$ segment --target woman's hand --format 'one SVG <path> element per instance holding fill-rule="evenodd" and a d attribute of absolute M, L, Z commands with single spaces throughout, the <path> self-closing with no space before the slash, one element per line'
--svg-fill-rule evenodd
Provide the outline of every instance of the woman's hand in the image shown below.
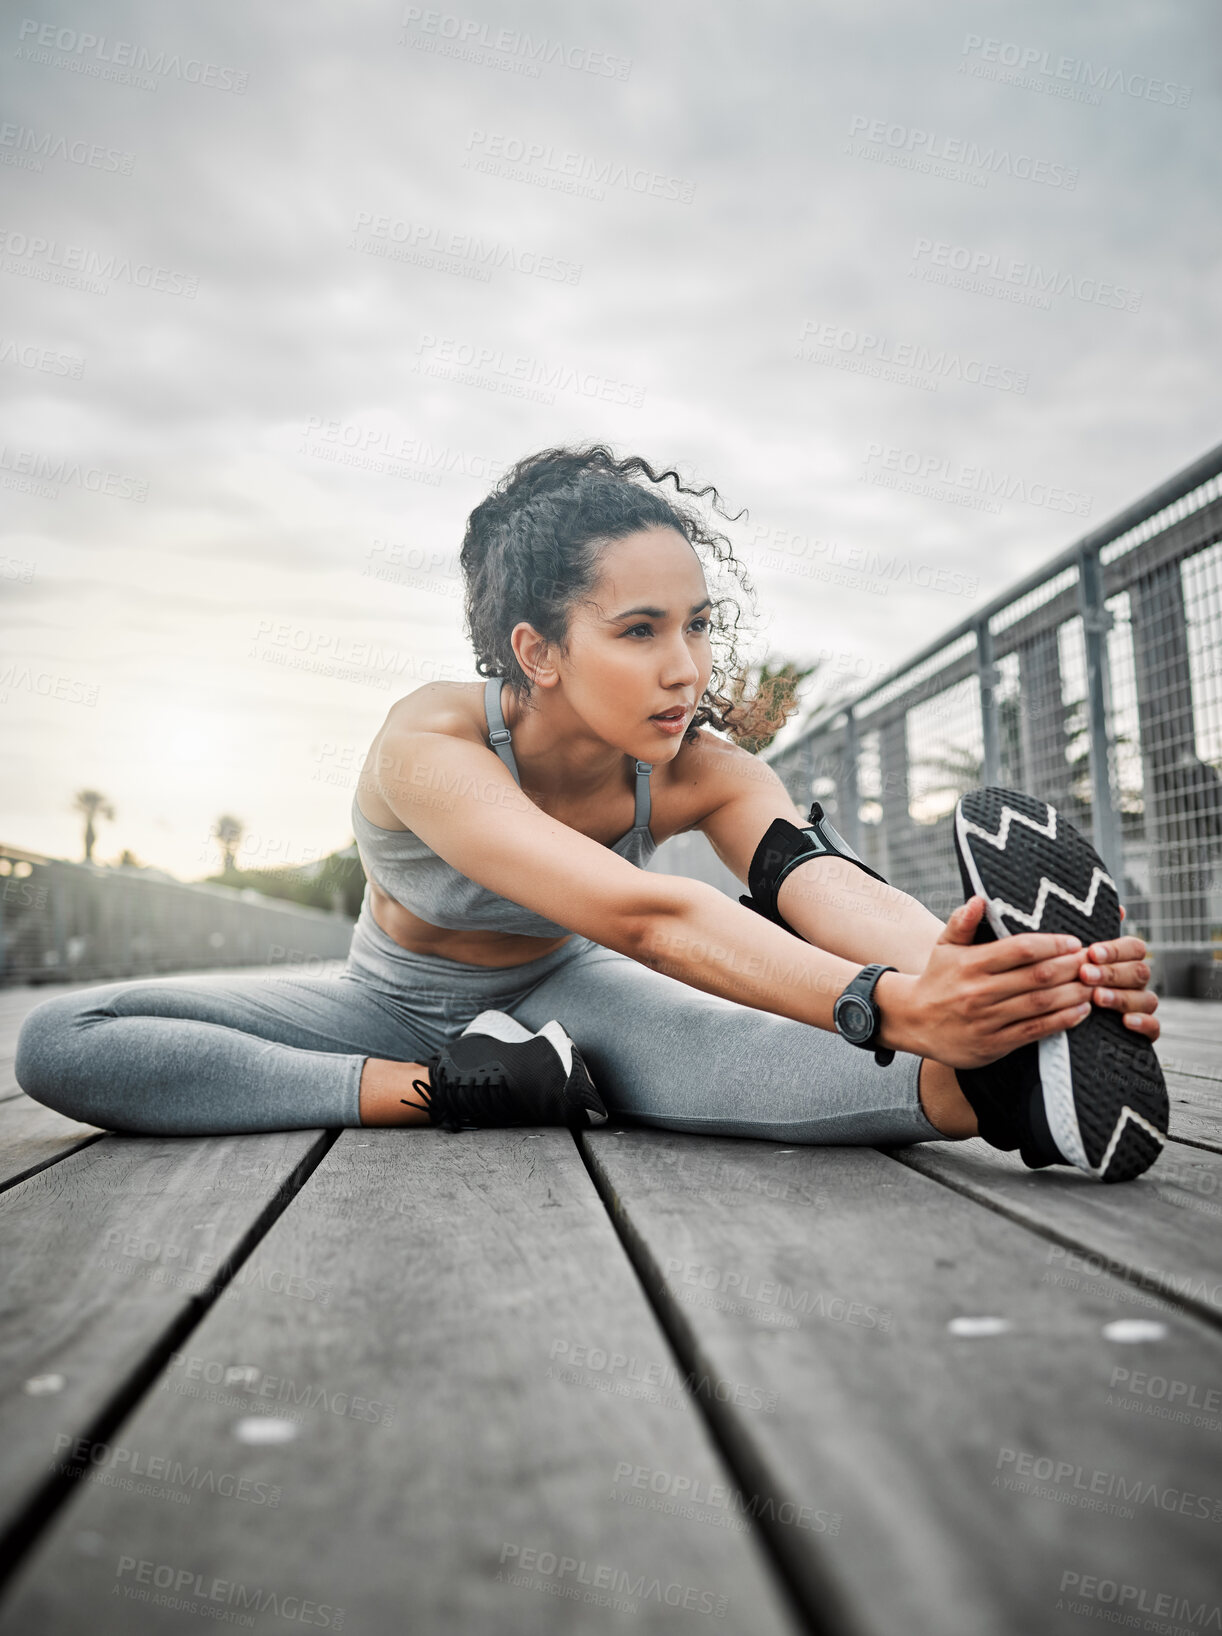
<path fill-rule="evenodd" d="M 976 895 L 953 913 L 918 977 L 895 972 L 883 974 L 875 990 L 882 1018 L 880 1044 L 960 1067 L 980 1067 L 1026 1044 L 1078 1025 L 1087 1017 L 1098 991 L 1079 979 L 1086 957 L 1079 938 L 1062 934 L 1026 933 L 979 945 L 971 942 L 985 909 L 985 899 Z M 1110 970 L 1123 970 L 1133 963 L 1126 957 L 1110 963 Z M 1106 946 L 1124 954 L 1135 938 Z"/>
<path fill-rule="evenodd" d="M 1122 1011 L 1124 1025 L 1152 1042 L 1159 1038 L 1160 1024 L 1153 1014 L 1158 1004 L 1158 997 L 1145 986 L 1151 975 L 1145 942 L 1134 936 L 1124 936 L 1110 942 L 1093 944 L 1087 949 L 1079 971 L 1080 980 L 1091 987 L 1091 1000 L 1095 1005 Z M 1120 913 L 1123 920 L 1126 911 L 1121 907 Z"/>

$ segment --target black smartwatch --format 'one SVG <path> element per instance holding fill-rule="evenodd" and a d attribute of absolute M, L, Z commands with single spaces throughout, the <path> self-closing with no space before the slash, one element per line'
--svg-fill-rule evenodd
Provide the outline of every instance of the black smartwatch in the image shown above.
<path fill-rule="evenodd" d="M 894 1050 L 878 1047 L 876 1041 L 881 1025 L 881 1014 L 872 993 L 881 974 L 898 968 L 876 963 L 865 966 L 845 988 L 835 1003 L 833 1015 L 836 1029 L 848 1042 L 861 1048 L 873 1050 L 876 1063 L 881 1066 L 889 1065 L 895 1057 Z"/>

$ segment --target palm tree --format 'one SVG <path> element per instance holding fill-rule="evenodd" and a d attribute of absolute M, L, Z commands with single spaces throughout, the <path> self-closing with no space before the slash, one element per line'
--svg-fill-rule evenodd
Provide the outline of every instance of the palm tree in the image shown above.
<path fill-rule="evenodd" d="M 92 854 L 96 839 L 95 817 L 113 821 L 116 813 L 103 794 L 95 790 L 84 789 L 76 793 L 73 803 L 73 810 L 85 817 L 84 844 L 84 862 L 92 863 Z"/>
<path fill-rule="evenodd" d="M 1089 824 L 1093 799 L 1086 700 L 1078 700 L 1064 708 L 1061 727 L 1065 762 L 1064 789 L 1049 796 L 1075 822 Z M 917 765 L 941 777 L 925 795 L 951 795 L 954 799 L 985 782 L 983 760 L 966 747 L 943 743 L 936 752 L 920 759 Z M 1016 788 L 1024 788 L 1021 736 L 1022 698 L 1018 695 L 1007 695 L 997 701 L 1001 785 Z M 1142 787 L 1129 785 L 1122 780 L 1116 794 L 1125 829 L 1132 827 L 1142 812 Z M 1134 745 L 1130 734 L 1114 733 L 1111 741 L 1117 747 Z"/>
<path fill-rule="evenodd" d="M 985 780 L 983 758 L 967 747 L 944 741 L 929 754 L 914 761 L 913 767 L 939 776 L 924 792 L 925 797 L 950 797 L 951 807 L 967 791 L 981 787 Z M 1003 787 L 1022 788 L 1021 722 L 1023 703 L 1020 695 L 1012 694 L 997 698 L 997 719 L 1000 783 Z"/>
<path fill-rule="evenodd" d="M 1065 727 L 1070 793 L 1084 812 L 1089 811 L 1094 797 L 1090 751 L 1088 702 L 1084 699 L 1075 702 L 1066 708 Z M 1144 811 L 1144 792 L 1141 783 L 1130 785 L 1124 781 L 1124 774 L 1132 767 L 1132 757 L 1121 761 L 1115 769 L 1120 778 L 1116 795 L 1123 826 L 1141 829 L 1140 819 Z M 1137 747 L 1132 735 L 1115 732 L 1111 737 L 1114 746 L 1135 752 Z M 1136 765 L 1140 777 L 1140 763 Z"/>
<path fill-rule="evenodd" d="M 229 874 L 235 870 L 235 856 L 244 832 L 243 820 L 228 814 L 224 814 L 218 818 L 214 827 L 213 834 L 220 846 L 222 853 L 222 874 Z"/>

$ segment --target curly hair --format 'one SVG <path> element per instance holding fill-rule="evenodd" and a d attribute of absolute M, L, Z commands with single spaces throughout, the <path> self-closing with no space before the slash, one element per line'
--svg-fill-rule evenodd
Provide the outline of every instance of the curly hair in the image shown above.
<path fill-rule="evenodd" d="M 674 469 L 656 471 L 639 455 L 619 459 L 603 444 L 545 449 L 515 463 L 468 518 L 459 558 L 465 582 L 465 620 L 480 676 L 504 675 L 519 702 L 527 701 L 533 686 L 518 663 L 509 640 L 514 627 L 523 620 L 565 652 L 572 609 L 589 595 L 599 577 L 601 551 L 609 543 L 651 526 L 673 527 L 689 541 L 707 571 L 711 564 L 732 574 L 754 605 L 754 588 L 729 541 L 678 496 L 699 500 L 711 495 L 714 508 L 731 522 L 746 514 L 730 517 L 715 487 L 688 488 Z M 743 608 L 726 583 L 726 592 L 712 595 L 710 634 L 715 666 L 683 739 L 695 743 L 698 727 L 708 722 L 737 743 L 782 725 L 788 712 L 774 694 L 741 702 L 743 676 L 736 643 Z M 661 492 L 667 481 L 674 485 L 674 499 Z"/>

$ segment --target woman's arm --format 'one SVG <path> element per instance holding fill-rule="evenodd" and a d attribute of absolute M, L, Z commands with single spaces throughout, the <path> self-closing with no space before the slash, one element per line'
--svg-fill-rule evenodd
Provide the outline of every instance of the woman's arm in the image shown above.
<path fill-rule="evenodd" d="M 944 929 L 944 923 L 915 899 L 887 883 L 876 880 L 848 860 L 826 856 L 795 867 L 784 880 L 777 895 L 777 908 L 787 921 L 806 941 L 817 941 L 861 965 L 880 959 L 897 967 L 901 973 L 917 974 L 924 969 L 931 951 Z"/>
<path fill-rule="evenodd" d="M 1085 1000 L 1122 1010 L 1128 1027 L 1157 1039 L 1156 997 L 1143 987 L 1150 976 L 1143 943 L 1132 937 L 1084 951 L 1077 941 L 1028 935 L 993 944 L 968 946 L 984 905 L 957 910 L 951 935 L 936 916 L 904 892 L 875 879 L 847 860 L 820 856 L 793 869 L 781 885 L 778 910 L 805 941 L 850 962 L 853 971 L 874 960 L 899 968 L 881 979 L 876 992 L 884 1018 L 884 1043 L 911 1051 L 919 1038 L 923 1053 L 962 1066 L 992 1059 L 1020 1043 L 1071 1026 Z M 745 884 L 754 850 L 774 818 L 782 817 L 801 827 L 805 821 L 771 767 L 742 751 L 703 735 L 690 763 L 708 806 L 698 825 L 728 868 Z M 979 1057 L 981 1029 L 961 1030 L 966 1012 L 983 1013 L 984 1031 L 1001 1048 Z M 1052 1024 L 1016 1039 L 1011 1025 L 1040 1015 Z M 949 1056 L 938 1050 L 952 1030 L 954 1050 L 972 1055 Z"/>
<path fill-rule="evenodd" d="M 1077 938 L 1033 932 L 980 946 L 961 946 L 943 929 L 919 975 L 886 974 L 875 988 L 883 1018 L 881 1044 L 955 1066 L 979 1066 L 1080 1021 L 1090 990 L 1075 980 L 1083 956 Z M 832 1031 L 835 1000 L 864 963 L 888 956 L 876 943 L 867 959 L 847 958 L 812 945 L 704 883 L 681 877 L 657 877 L 669 890 L 634 954 L 636 959 L 695 988 Z"/>

